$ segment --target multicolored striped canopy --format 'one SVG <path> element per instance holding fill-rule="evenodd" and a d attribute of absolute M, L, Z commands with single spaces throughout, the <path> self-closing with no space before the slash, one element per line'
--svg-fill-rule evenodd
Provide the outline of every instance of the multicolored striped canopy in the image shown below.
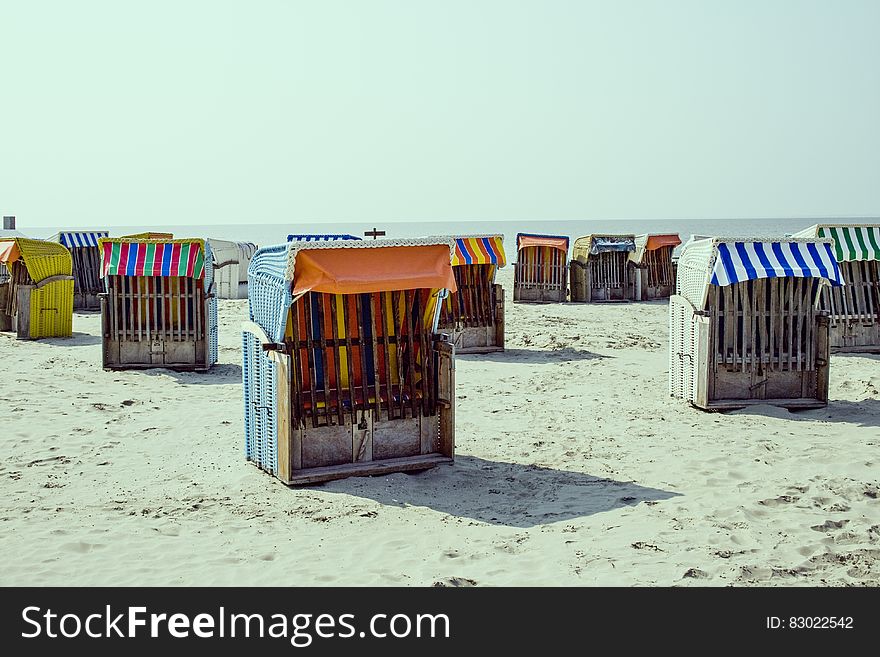
<path fill-rule="evenodd" d="M 455 252 L 451 266 L 492 264 L 503 268 L 506 264 L 506 257 L 503 246 L 503 236 L 498 235 L 490 236 L 464 236 L 455 238 Z"/>
<path fill-rule="evenodd" d="M 59 243 L 68 248 L 98 247 L 98 240 L 109 235 L 108 231 L 66 231 L 55 234 L 50 240 Z"/>
<path fill-rule="evenodd" d="M 817 225 L 810 229 L 815 236 L 834 239 L 834 254 L 838 262 L 851 261 L 861 261 L 880 260 L 880 225 Z"/>
<path fill-rule="evenodd" d="M 725 286 L 748 280 L 779 277 L 824 278 L 834 285 L 842 285 L 843 281 L 836 261 L 830 243 L 816 240 L 742 241 L 729 240 L 716 243 L 717 253 L 710 277 L 710 283 L 717 286 Z"/>
<path fill-rule="evenodd" d="M 101 254 L 101 277 L 119 275 L 128 276 L 179 276 L 200 279 L 204 276 L 205 266 L 204 241 L 200 239 L 166 240 L 135 240 L 124 238 L 103 238 L 98 241 Z"/>

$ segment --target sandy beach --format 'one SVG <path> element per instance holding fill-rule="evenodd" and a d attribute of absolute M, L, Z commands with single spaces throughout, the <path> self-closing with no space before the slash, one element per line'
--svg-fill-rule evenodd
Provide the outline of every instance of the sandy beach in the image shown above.
<path fill-rule="evenodd" d="M 0 356 L 6 364 L 0 396 L 3 407 L 0 548 L 2 585 L 787 585 L 880 585 L 880 357 L 834 355 L 828 409 L 794 413 L 765 406 L 723 414 L 702 412 L 667 396 L 667 303 L 513 305 L 511 267 L 499 274 L 507 294 L 507 352 L 457 357 L 457 462 L 422 473 L 348 479 L 306 488 L 287 488 L 246 461 L 243 447 L 240 324 L 247 316 L 246 301 L 220 301 L 220 362 L 209 374 L 175 373 L 166 370 L 106 372 L 101 369 L 100 315 L 76 313 L 73 338 L 24 342 L 0 333 Z"/>

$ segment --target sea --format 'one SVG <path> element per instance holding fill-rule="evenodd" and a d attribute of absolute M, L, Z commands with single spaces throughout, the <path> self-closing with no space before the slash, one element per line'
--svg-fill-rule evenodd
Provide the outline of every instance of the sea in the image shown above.
<path fill-rule="evenodd" d="M 678 233 L 684 243 L 692 235 L 727 237 L 761 237 L 784 236 L 823 222 L 852 223 L 878 222 L 877 218 L 855 217 L 814 217 L 809 218 L 719 219 L 666 219 L 560 220 L 544 219 L 513 221 L 483 221 L 479 220 L 439 221 L 390 221 L 386 222 L 328 221 L 277 223 L 166 225 L 160 224 L 109 227 L 111 237 L 149 231 L 169 232 L 180 238 L 199 237 L 249 242 L 262 246 L 286 242 L 288 234 L 299 233 L 337 234 L 342 233 L 363 237 L 366 231 L 383 230 L 386 238 L 407 238 L 444 235 L 503 234 L 508 253 L 514 250 L 516 234 L 520 232 L 567 236 L 573 241 L 578 237 L 598 233 Z M 37 227 L 29 230 L 26 223 L 20 222 L 16 229 L 29 237 L 46 238 L 62 230 L 71 230 L 71 226 Z M 106 226 L 75 227 L 75 230 L 109 230 Z"/>

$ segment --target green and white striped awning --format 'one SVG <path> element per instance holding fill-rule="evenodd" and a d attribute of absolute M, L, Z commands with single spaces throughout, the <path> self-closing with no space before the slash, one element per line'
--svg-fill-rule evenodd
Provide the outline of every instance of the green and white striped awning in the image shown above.
<path fill-rule="evenodd" d="M 824 238 L 831 237 L 834 242 L 833 251 L 838 262 L 853 261 L 880 260 L 880 224 L 850 225 L 825 225 L 819 224 L 797 234 L 795 236 L 812 236 Z"/>

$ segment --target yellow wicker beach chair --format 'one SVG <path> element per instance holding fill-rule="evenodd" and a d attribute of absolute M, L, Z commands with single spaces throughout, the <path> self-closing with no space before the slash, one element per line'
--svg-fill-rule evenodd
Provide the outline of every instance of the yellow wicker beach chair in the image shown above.
<path fill-rule="evenodd" d="M 14 330 L 20 339 L 33 339 L 51 337 L 68 337 L 72 335 L 73 291 L 72 261 L 70 252 L 60 244 L 46 241 L 23 238 L 0 240 L 0 262 L 4 263 L 8 271 L 6 282 L 0 281 L 0 330 Z"/>

